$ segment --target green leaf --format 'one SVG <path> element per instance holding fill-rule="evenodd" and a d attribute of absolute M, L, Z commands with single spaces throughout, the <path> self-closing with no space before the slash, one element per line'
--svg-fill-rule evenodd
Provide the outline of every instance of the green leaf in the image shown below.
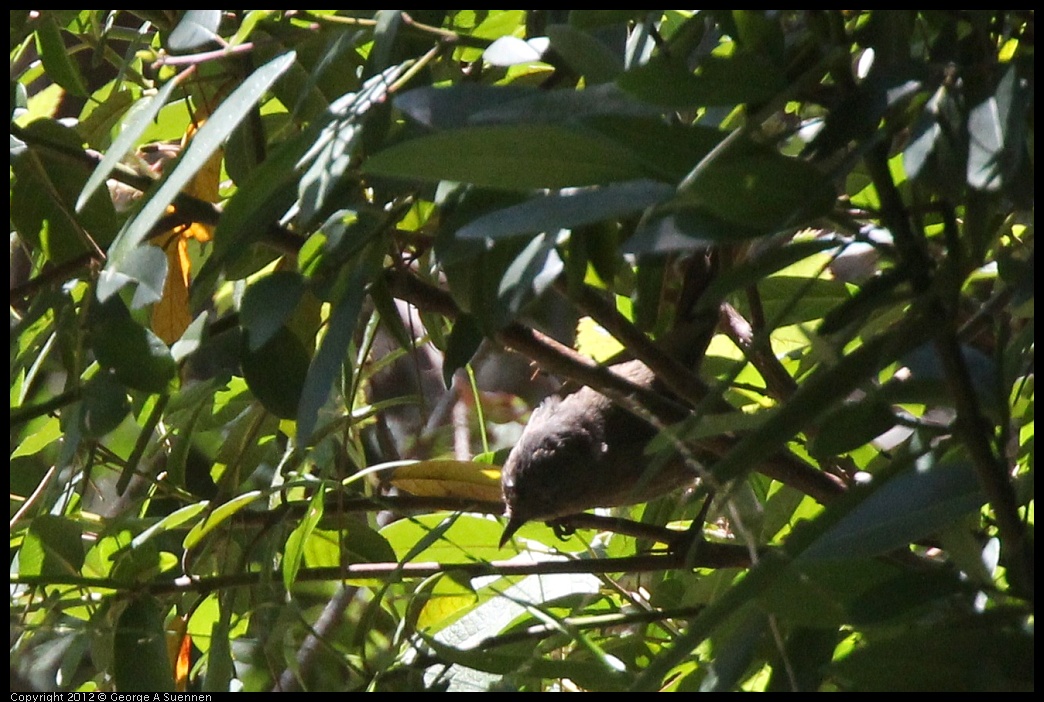
<path fill-rule="evenodd" d="M 280 326 L 270 334 L 263 344 L 254 349 L 251 334 L 244 335 L 241 362 L 243 375 L 251 391 L 268 411 L 283 419 L 291 419 L 297 416 L 298 408 L 302 398 L 311 359 L 309 352 L 294 333 L 286 326 Z"/>
<path fill-rule="evenodd" d="M 495 86 L 472 83 L 464 83 L 447 87 L 424 86 L 395 96 L 393 105 L 413 120 L 429 128 L 439 130 L 454 129 L 466 126 L 473 115 L 481 114 L 503 105 L 511 106 L 515 101 L 533 97 L 536 89 L 515 85 Z"/>
<path fill-rule="evenodd" d="M 968 115 L 969 146 L 967 172 L 967 182 L 971 187 L 986 191 L 997 191 L 1016 174 L 1014 166 L 1022 151 L 1023 128 L 1019 121 L 1022 107 L 1019 103 L 1022 96 L 1017 89 L 1018 80 L 1015 67 L 1010 66 L 999 83 L 996 92 L 981 103 L 971 108 Z"/>
<path fill-rule="evenodd" d="M 443 563 L 470 563 L 477 559 L 495 559 L 501 552 L 497 545 L 503 527 L 495 521 L 472 515 L 461 515 L 447 527 L 446 522 L 447 514 L 434 514 L 420 515 L 409 520 L 400 520 L 381 529 L 380 534 L 386 539 L 397 555 L 396 560 L 403 560 L 408 556 L 417 562 L 432 561 Z M 432 534 L 436 534 L 437 538 L 431 539 Z M 418 551 L 418 545 L 424 546 Z"/>
<path fill-rule="evenodd" d="M 186 53 L 198 50 L 217 43 L 221 40 L 217 33 L 221 20 L 221 10 L 187 10 L 167 39 L 167 47 L 174 53 Z"/>
<path fill-rule="evenodd" d="M 132 302 L 132 308 L 139 309 L 143 306 L 157 302 L 162 298 L 168 271 L 168 259 L 162 249 L 156 246 L 146 245 L 137 248 L 129 253 L 120 269 L 103 269 L 98 275 L 97 295 L 99 300 L 106 301 L 115 293 L 129 283 L 137 283 Z"/>
<path fill-rule="evenodd" d="M 874 397 L 858 402 L 839 406 L 824 419 L 811 446 L 811 454 L 819 456 L 836 456 L 860 447 L 892 428 L 896 422 L 895 417 L 887 404 Z"/>
<path fill-rule="evenodd" d="M 609 47 L 587 32 L 574 26 L 563 24 L 555 24 L 547 27 L 547 35 L 551 42 L 551 47 L 562 56 L 568 65 L 579 74 L 584 76 L 587 83 L 594 85 L 611 81 L 624 70 L 622 59 L 611 51 Z"/>
<path fill-rule="evenodd" d="M 752 144 L 742 142 L 727 150 L 708 164 L 694 180 L 689 181 L 679 194 L 678 205 L 698 207 L 726 221 L 769 234 L 785 228 L 797 226 L 830 211 L 836 198 L 832 185 L 815 167 L 802 160 L 785 157 L 771 150 Z"/>
<path fill-rule="evenodd" d="M 329 209 L 337 205 L 331 201 L 340 194 L 349 171 L 354 172 L 353 156 L 362 134 L 362 120 L 373 105 L 383 102 L 392 83 L 403 71 L 403 66 L 395 66 L 368 80 L 358 92 L 345 95 L 330 105 L 325 122 L 298 166 L 302 168 L 304 164 L 310 164 L 304 172 L 298 184 L 299 212 L 297 218 L 300 226 L 304 227 L 327 214 Z"/>
<path fill-rule="evenodd" d="M 499 125 L 475 127 L 434 134 L 404 142 L 376 154 L 363 164 L 363 172 L 402 179 L 434 181 L 449 180 L 497 188 L 521 190 L 591 185 L 640 179 L 652 176 L 636 156 L 623 146 L 588 131 L 552 125 Z"/>
<path fill-rule="evenodd" d="M 748 259 L 716 276 L 707 287 L 700 300 L 700 306 L 708 308 L 716 306 L 731 293 L 760 282 L 777 272 L 787 267 L 837 245 L 837 241 L 827 238 L 812 240 L 791 242 L 782 247 L 769 249 L 762 254 Z"/>
<path fill-rule="evenodd" d="M 617 112 L 609 115 L 593 115 L 583 120 L 585 126 L 629 149 L 656 179 L 674 184 L 678 183 L 719 144 L 726 135 L 720 130 L 699 126 L 686 126 L 668 123 L 659 118 Z"/>
<path fill-rule="evenodd" d="M 75 62 L 72 61 L 70 51 L 65 45 L 61 32 L 53 16 L 48 13 L 39 20 L 36 26 L 36 47 L 48 77 L 67 91 L 77 96 L 85 97 L 89 94 L 83 78 Z"/>
<path fill-rule="evenodd" d="M 658 212 L 654 210 L 641 220 L 634 233 L 623 242 L 622 251 L 626 253 L 643 254 L 653 254 L 683 251 L 702 250 L 718 242 L 724 243 L 744 241 L 764 236 L 762 230 L 732 223 L 706 212 L 691 209 L 678 212 Z"/>
<path fill-rule="evenodd" d="M 266 343 L 283 327 L 297 307 L 305 291 L 304 281 L 299 274 L 289 271 L 276 271 L 255 281 L 249 286 L 244 294 L 240 310 L 241 321 L 247 332 L 249 351 L 255 352 Z"/>
<path fill-rule="evenodd" d="M 649 14 L 650 10 L 644 9 L 632 10 L 571 10 L 569 14 L 569 24 L 577 29 L 590 30 L 612 25 L 625 23 L 633 20 L 637 21 L 643 19 Z"/>
<path fill-rule="evenodd" d="M 80 527 L 72 520 L 55 515 L 43 514 L 34 518 L 30 524 L 19 552 L 19 575 L 63 576 L 78 575 L 84 563 L 85 555 Z"/>
<path fill-rule="evenodd" d="M 116 139 L 105 153 L 101 161 L 92 173 L 82 190 L 76 202 L 75 209 L 80 212 L 94 194 L 106 181 L 112 172 L 127 154 L 131 152 L 144 132 L 149 128 L 159 112 L 169 100 L 171 95 L 178 85 L 178 81 L 172 79 L 164 85 L 156 95 L 142 100 L 121 129 Z"/>
<path fill-rule="evenodd" d="M 854 140 L 865 142 L 878 126 L 881 120 L 892 106 L 908 98 L 922 89 L 922 80 L 916 75 L 914 63 L 886 66 L 882 61 L 875 61 L 874 67 L 866 78 L 853 90 L 845 94 L 841 102 L 834 107 L 827 116 L 822 129 L 809 146 L 808 151 L 814 156 L 823 157 L 845 148 Z"/>
<path fill-rule="evenodd" d="M 84 238 L 88 236 L 102 248 L 112 241 L 119 221 L 108 192 L 96 193 L 76 213 L 73 206 L 88 177 L 86 166 L 62 152 L 76 153 L 82 151 L 82 140 L 76 132 L 53 120 L 40 119 L 24 128 L 27 148 L 11 157 L 11 169 L 14 176 L 11 185 L 10 213 L 11 219 L 20 236 L 43 252 L 51 263 L 61 263 L 90 250 Z"/>
<path fill-rule="evenodd" d="M 829 667 L 828 675 L 836 677 L 847 690 L 884 692 L 911 691 L 996 693 L 1002 691 L 1033 692 L 1035 664 L 1033 628 L 1022 615 L 1014 611 L 994 610 L 947 617 L 919 626 L 908 625 L 868 639 Z"/>
<path fill-rule="evenodd" d="M 308 443 L 315 428 L 320 409 L 326 402 L 343 368 L 369 283 L 379 268 L 375 259 L 375 252 L 384 253 L 379 249 L 363 250 L 352 265 L 345 268 L 342 274 L 343 291 L 340 298 L 333 303 L 326 334 L 307 371 L 296 413 L 298 445 L 304 446 Z"/>
<path fill-rule="evenodd" d="M 451 386 L 453 374 L 469 362 L 478 349 L 484 337 L 479 326 L 470 315 L 463 315 L 456 320 L 450 333 L 443 363 L 443 378 L 447 387 Z"/>
<path fill-rule="evenodd" d="M 605 220 L 610 220 L 640 211 L 670 197 L 675 192 L 672 187 L 663 183 L 644 180 L 609 185 L 596 188 L 570 190 L 538 195 L 520 204 L 492 212 L 472 221 L 457 231 L 457 235 L 464 238 L 485 238 L 496 239 L 501 237 L 544 232 L 553 232 Z"/>
<path fill-rule="evenodd" d="M 90 438 L 100 438 L 117 427 L 127 415 L 130 409 L 130 404 L 127 397 L 126 389 L 107 373 L 98 373 L 85 384 L 78 414 L 79 427 L 83 436 Z"/>
<path fill-rule="evenodd" d="M 208 507 L 209 503 L 205 500 L 181 508 L 171 513 L 136 536 L 135 536 L 130 545 L 132 549 L 143 545 L 154 536 L 158 536 L 181 526 L 194 518 Z"/>
<path fill-rule="evenodd" d="M 554 282 L 562 271 L 564 266 L 555 246 L 555 236 L 548 234 L 541 234 L 530 241 L 505 271 L 498 287 L 498 301 L 511 317 L 517 316 L 529 301 L 545 292 Z"/>
<path fill-rule="evenodd" d="M 768 101 L 788 85 L 781 68 L 761 53 L 739 52 L 727 57 L 709 56 L 702 60 L 696 74 L 675 60 L 659 58 L 629 70 L 617 78 L 617 84 L 626 91 L 643 101 L 676 109 L 698 106 L 724 106 Z"/>
<path fill-rule="evenodd" d="M 164 622 L 165 607 L 156 599 L 148 595 L 140 595 L 130 601 L 118 618 L 113 638 L 113 674 L 116 690 L 121 693 L 138 692 L 157 693 L 174 691 L 173 671 L 167 649 Z"/>
<path fill-rule="evenodd" d="M 305 544 L 311 536 L 323 515 L 324 500 L 326 493 L 324 489 L 317 489 L 309 502 L 303 517 L 287 538 L 282 564 L 282 571 L 284 586 L 287 591 L 291 590 L 302 562 Z"/>
<path fill-rule="evenodd" d="M 115 372 L 116 379 L 128 387 L 152 393 L 162 393 L 169 390 L 176 377 L 177 367 L 165 343 L 151 331 L 135 322 L 119 297 L 113 297 L 107 302 L 92 306 L 93 328 L 90 335 L 91 346 L 100 364 Z"/>
<path fill-rule="evenodd" d="M 712 469 L 718 480 L 731 480 L 748 471 L 761 460 L 775 453 L 796 434 L 829 411 L 852 392 L 874 377 L 881 368 L 895 361 L 905 353 L 922 344 L 943 321 L 927 302 L 922 308 L 911 308 L 904 320 L 887 333 L 866 341 L 863 345 L 845 356 L 833 366 L 819 369 L 807 377 L 788 402 L 769 416 L 761 427 L 741 439 Z"/>
<path fill-rule="evenodd" d="M 182 545 L 186 550 L 194 548 L 209 533 L 255 501 L 263 497 L 264 493 L 258 490 L 254 490 L 239 495 L 218 506 L 209 513 L 206 518 L 194 526 L 185 537 Z"/>
<path fill-rule="evenodd" d="M 209 633 L 210 645 L 207 651 L 207 665 L 202 687 L 204 692 L 228 692 L 231 682 L 235 675 L 235 670 L 231 648 L 231 643 L 235 638 L 230 630 L 228 618 L 222 615 L 215 620 Z"/>
<path fill-rule="evenodd" d="M 249 253 L 252 244 L 261 239 L 269 227 L 289 209 L 296 199 L 295 181 L 298 176 L 294 169 L 314 141 L 314 135 L 304 132 L 279 145 L 258 168 L 254 169 L 227 204 L 215 229 L 213 240 L 213 252 L 202 267 L 193 284 L 193 298 L 211 294 L 223 267 L 228 267 Z"/>
<path fill-rule="evenodd" d="M 141 209 L 125 226 L 110 249 L 107 269 L 120 270 L 127 257 L 149 234 L 153 227 L 166 212 L 168 206 L 219 148 L 232 131 L 257 103 L 269 87 L 292 65 L 296 58 L 295 52 L 291 51 L 277 57 L 254 72 L 220 105 L 198 131 L 175 167 Z"/>
<path fill-rule="evenodd" d="M 899 548 L 936 532 L 981 506 L 985 501 L 974 467 L 970 462 L 952 459 L 936 462 L 925 456 L 914 469 L 896 476 L 878 488 L 802 552 L 801 561 L 844 559 L 874 556 Z"/>

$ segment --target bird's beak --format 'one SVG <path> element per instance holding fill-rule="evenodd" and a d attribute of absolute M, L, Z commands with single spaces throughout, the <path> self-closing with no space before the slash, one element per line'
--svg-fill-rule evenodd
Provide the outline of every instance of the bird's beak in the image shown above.
<path fill-rule="evenodd" d="M 502 549 L 508 541 L 526 521 L 517 517 L 518 516 L 509 515 L 509 520 L 500 539 L 499 546 Z"/>

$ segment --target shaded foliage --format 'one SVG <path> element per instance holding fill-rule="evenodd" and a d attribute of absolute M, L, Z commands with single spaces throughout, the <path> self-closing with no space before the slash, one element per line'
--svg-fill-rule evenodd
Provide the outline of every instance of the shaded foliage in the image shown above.
<path fill-rule="evenodd" d="M 11 671 L 19 685 L 36 690 L 734 690 L 1033 689 L 1033 11 L 1020 11 L 107 11 L 11 11 Z M 681 454 L 701 479 L 689 491 L 559 525 L 527 524 L 501 549 L 499 468 L 535 404 L 566 378 L 595 387 L 656 424 L 650 467 Z M 635 389 L 596 365 L 622 349 L 646 362 L 673 392 L 669 399 Z M 701 355 L 693 368 L 669 360 Z"/>

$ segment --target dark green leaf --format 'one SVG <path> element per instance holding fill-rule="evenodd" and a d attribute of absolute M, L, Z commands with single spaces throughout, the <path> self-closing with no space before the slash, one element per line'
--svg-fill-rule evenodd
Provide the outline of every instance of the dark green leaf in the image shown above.
<path fill-rule="evenodd" d="M 453 375 L 457 369 L 461 368 L 471 360 L 484 337 L 480 327 L 471 316 L 465 315 L 457 319 L 450 334 L 443 364 L 443 377 L 447 387 L 450 387 Z"/>
<path fill-rule="evenodd" d="M 240 310 L 242 324 L 247 331 L 248 347 L 251 352 L 255 352 L 272 338 L 286 323 L 298 305 L 305 291 L 304 282 L 299 274 L 288 271 L 277 271 L 256 281 L 249 286 L 244 294 Z"/>
<path fill-rule="evenodd" d="M 465 83 L 444 88 L 428 87 L 417 88 L 396 96 L 393 105 L 415 121 L 432 129 L 442 130 L 459 128 L 467 125 L 471 116 L 523 98 L 531 97 L 536 93 L 536 89 L 517 86 L 490 86 L 472 83 Z"/>
<path fill-rule="evenodd" d="M 616 80 L 619 86 L 643 101 L 672 108 L 730 105 L 767 101 L 788 85 L 780 67 L 761 54 L 741 51 L 728 57 L 709 56 L 701 62 L 698 73 L 694 73 L 676 61 L 665 59 L 655 60 L 627 71 Z"/>
<path fill-rule="evenodd" d="M 474 127 L 417 138 L 389 148 L 371 157 L 364 165 L 364 171 L 372 174 L 405 179 L 433 181 L 449 180 L 496 188 L 523 190 L 604 184 L 645 178 L 651 175 L 636 156 L 623 146 L 585 130 L 549 125 L 515 125 Z"/>
<path fill-rule="evenodd" d="M 675 251 L 688 251 L 705 249 L 717 242 L 741 241 L 757 238 L 764 234 L 761 230 L 727 222 L 711 214 L 696 210 L 689 210 L 667 213 L 654 212 L 642 219 L 635 231 L 621 246 L 624 253 L 647 254 L 667 253 Z"/>
<path fill-rule="evenodd" d="M 343 195 L 343 189 L 362 130 L 362 119 L 373 105 L 383 101 L 391 84 L 402 71 L 402 67 L 395 66 L 368 80 L 358 92 L 345 95 L 332 103 L 321 121 L 322 127 L 296 168 L 304 170 L 298 185 L 299 211 L 297 219 L 301 227 L 306 227 L 320 217 L 325 216 L 336 204 L 332 202 L 338 195 Z"/>
<path fill-rule="evenodd" d="M 319 411 L 326 402 L 342 371 L 369 282 L 376 274 L 375 251 L 364 251 L 353 265 L 346 267 L 342 275 L 342 290 L 340 298 L 334 301 L 328 324 L 328 330 L 308 368 L 296 414 L 298 443 L 303 446 L 308 443 L 315 428 Z"/>
<path fill-rule="evenodd" d="M 590 86 L 581 91 L 550 91 L 531 89 L 517 94 L 516 99 L 497 99 L 483 109 L 474 109 L 467 116 L 466 123 L 473 126 L 496 124 L 575 124 L 595 117 L 644 118 L 659 120 L 659 111 L 637 101 L 612 84 Z M 490 92 L 506 92 L 509 96 L 515 94 L 512 88 L 491 88 Z M 442 100 L 452 99 L 452 92 L 441 89 L 438 93 Z"/>
<path fill-rule="evenodd" d="M 702 692 L 720 692 L 734 690 L 753 659 L 755 648 L 766 632 L 768 623 L 764 614 L 757 611 L 747 613 L 743 621 L 730 631 L 724 641 L 715 641 L 715 655 L 706 676 L 699 687 Z"/>
<path fill-rule="evenodd" d="M 891 635 L 873 637 L 831 666 L 830 671 L 847 690 L 886 692 L 908 691 L 939 692 L 948 691 L 995 693 L 1003 691 L 1033 692 L 1035 664 L 1033 628 L 1022 615 L 1002 610 L 947 618 L 927 625 L 903 627 Z"/>
<path fill-rule="evenodd" d="M 835 199 L 835 192 L 828 180 L 814 167 L 802 160 L 785 157 L 773 151 L 750 144 L 740 143 L 724 152 L 705 167 L 695 180 L 690 180 L 680 193 L 679 204 L 699 207 L 726 221 L 770 234 L 785 228 L 797 226 L 830 211 Z"/>
<path fill-rule="evenodd" d="M 96 438 L 103 436 L 117 427 L 128 414 L 130 407 L 125 388 L 107 373 L 98 373 L 84 385 L 79 414 L 80 431 L 85 437 Z"/>
<path fill-rule="evenodd" d="M 780 652 L 780 658 L 773 666 L 772 676 L 766 688 L 766 692 L 812 692 L 818 690 L 825 676 L 825 667 L 832 659 L 839 637 L 838 633 L 835 629 L 798 628 L 787 637 L 784 647 Z"/>
<path fill-rule="evenodd" d="M 758 283 L 780 270 L 836 245 L 836 241 L 826 238 L 816 240 L 791 242 L 782 247 L 770 249 L 755 257 L 744 261 L 717 276 L 710 284 L 700 300 L 701 305 L 715 306 L 730 293 Z"/>
<path fill-rule="evenodd" d="M 877 310 L 900 302 L 909 296 L 909 292 L 900 286 L 908 280 L 906 274 L 898 269 L 889 269 L 867 280 L 856 294 L 827 313 L 817 332 L 822 335 L 828 335 L 842 330 L 849 325 L 862 325 Z"/>
<path fill-rule="evenodd" d="M 799 389 L 786 404 L 769 416 L 760 428 L 742 438 L 734 448 L 713 466 L 713 472 L 722 480 L 732 479 L 751 469 L 760 460 L 777 452 L 782 445 L 807 426 L 829 411 L 852 391 L 863 385 L 883 367 L 926 340 L 942 321 L 935 312 L 929 312 L 927 306 L 921 309 L 913 308 L 902 322 L 888 333 L 869 340 L 862 346 L 845 356 L 834 366 L 820 369 L 806 378 Z"/>
<path fill-rule="evenodd" d="M 94 325 L 91 336 L 91 344 L 99 363 L 115 372 L 116 379 L 128 387 L 151 393 L 162 393 L 168 390 L 176 377 L 177 367 L 165 343 L 150 330 L 144 328 L 134 321 L 118 296 L 113 296 L 108 302 L 96 304 L 92 310 Z"/>
<path fill-rule="evenodd" d="M 229 617 L 223 610 L 221 615 L 216 618 L 211 627 L 210 646 L 206 654 L 207 665 L 202 687 L 204 692 L 212 692 L 227 693 L 236 673 L 231 650 L 232 637 L 230 634 Z"/>
<path fill-rule="evenodd" d="M 657 118 L 644 117 L 618 111 L 610 115 L 594 115 L 584 120 L 585 126 L 630 149 L 656 179 L 671 183 L 679 183 L 726 135 L 719 130 L 697 126 L 683 126 L 669 123 Z"/>
<path fill-rule="evenodd" d="M 632 20 L 640 20 L 650 13 L 650 10 L 635 10 L 571 10 L 569 14 L 569 24 L 577 29 L 590 30 L 612 25 L 625 23 Z"/>
<path fill-rule="evenodd" d="M 968 117 L 969 150 L 968 154 L 967 181 L 972 188 L 994 192 L 1016 175 L 1018 162 L 1023 154 L 1024 137 L 1023 106 L 1024 95 L 1018 89 L 1018 79 L 1015 67 L 1010 66 L 998 84 L 995 93 L 978 105 L 971 108 Z"/>
<path fill-rule="evenodd" d="M 600 84 L 613 80 L 623 69 L 622 59 L 611 51 L 609 47 L 587 32 L 570 25 L 559 24 L 547 26 L 547 34 L 551 42 L 551 47 L 562 56 L 572 69 L 584 77 L 589 84 Z"/>
<path fill-rule="evenodd" d="M 343 515 L 338 517 L 338 527 L 346 551 L 345 555 L 351 562 L 366 563 L 396 562 L 397 558 L 395 551 L 386 538 L 372 528 L 364 518 Z"/>
<path fill-rule="evenodd" d="M 244 344 L 241 362 L 244 377 L 252 392 L 267 410 L 278 417 L 286 419 L 296 417 L 311 358 L 299 339 L 285 326 L 280 326 L 274 331 L 266 330 L 269 338 L 255 349 L 252 342 Z"/>
<path fill-rule="evenodd" d="M 520 312 L 525 304 L 545 291 L 551 286 L 563 269 L 563 263 L 556 250 L 554 236 L 542 233 L 529 242 L 505 271 L 498 285 L 498 299 L 501 305 L 512 318 Z"/>
<path fill-rule="evenodd" d="M 142 595 L 134 598 L 128 603 L 118 619 L 113 637 L 113 673 L 116 690 L 121 693 L 140 692 L 155 693 L 174 692 L 173 670 L 167 650 L 164 626 L 164 608 L 154 597 Z"/>
<path fill-rule="evenodd" d="M 805 550 L 800 557 L 804 561 L 866 557 L 888 552 L 934 533 L 981 506 L 985 501 L 975 470 L 968 461 L 951 460 L 934 463 L 926 457 L 916 467 L 893 478 L 878 488 Z"/>
<path fill-rule="evenodd" d="M 895 418 L 888 405 L 873 398 L 858 402 L 839 406 L 824 419 L 812 444 L 811 451 L 816 456 L 835 456 L 855 449 L 869 442 L 895 425 Z"/>
<path fill-rule="evenodd" d="M 194 297 L 210 293 L 223 267 L 231 265 L 248 254 L 252 244 L 263 237 L 269 226 L 290 208 L 296 198 L 294 183 L 297 176 L 294 169 L 313 141 L 315 135 L 304 133 L 282 144 L 255 170 L 229 201 L 215 229 L 213 251 L 194 281 L 193 290 Z"/>
<path fill-rule="evenodd" d="M 653 181 L 636 181 L 609 185 L 598 188 L 570 190 L 538 195 L 520 204 L 492 212 L 472 221 L 457 231 L 457 235 L 464 238 L 492 238 L 546 232 L 554 232 L 600 221 L 613 219 L 640 211 L 669 197 L 675 192 L 671 186 Z"/>
<path fill-rule="evenodd" d="M 99 273 L 97 291 L 98 299 L 105 301 L 126 285 L 132 283 L 137 284 L 132 301 L 132 308 L 137 309 L 156 302 L 162 298 L 168 270 L 168 260 L 163 250 L 154 245 L 143 245 L 129 253 L 120 269 L 104 269 Z"/>
<path fill-rule="evenodd" d="M 950 384 L 943 370 L 942 363 L 935 348 L 929 345 L 922 345 L 902 357 L 901 364 L 910 372 L 902 377 L 894 378 L 886 383 L 882 389 L 882 397 L 893 404 L 902 402 L 952 406 L 954 402 Z M 961 346 L 961 354 L 981 409 L 988 418 L 999 419 L 1002 414 L 1004 399 L 998 395 L 998 369 L 994 360 L 971 346 Z"/>
<path fill-rule="evenodd" d="M 842 102 L 830 111 L 821 130 L 809 146 L 809 151 L 816 156 L 825 156 L 848 147 L 853 140 L 866 140 L 878 126 L 881 120 L 892 106 L 908 98 L 923 88 L 922 80 L 912 71 L 913 64 L 876 68 L 884 62 L 875 61 L 875 66 L 865 80 L 854 90 L 846 94 Z"/>

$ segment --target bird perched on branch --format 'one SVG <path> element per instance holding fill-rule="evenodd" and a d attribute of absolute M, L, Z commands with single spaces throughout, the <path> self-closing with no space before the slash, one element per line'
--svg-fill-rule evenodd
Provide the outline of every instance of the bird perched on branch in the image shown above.
<path fill-rule="evenodd" d="M 551 397 L 538 406 L 506 462 L 502 472 L 502 490 L 509 520 L 501 539 L 501 546 L 528 520 L 551 520 L 595 507 L 619 506 L 647 501 L 696 480 L 696 473 L 678 457 L 658 467 L 645 453 L 645 448 L 658 431 L 652 425 L 592 388 L 585 387 L 564 398 Z M 610 370 L 639 386 L 654 388 L 655 375 L 644 363 L 635 360 L 611 366 Z"/>

